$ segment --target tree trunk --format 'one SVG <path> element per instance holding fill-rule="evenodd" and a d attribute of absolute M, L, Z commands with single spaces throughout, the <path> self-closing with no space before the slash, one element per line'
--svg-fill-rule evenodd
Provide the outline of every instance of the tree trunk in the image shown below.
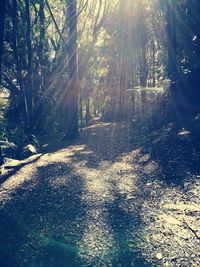
<path fill-rule="evenodd" d="M 80 93 L 79 105 L 80 105 L 79 110 L 80 116 L 79 114 L 80 118 L 80 129 L 82 132 L 83 128 L 83 102 L 82 97 L 82 93 L 80 90 L 79 94 Z"/>
<path fill-rule="evenodd" d="M 166 1 L 166 5 L 167 5 L 166 9 L 167 29 L 167 41 L 168 61 L 168 67 L 167 65 L 168 77 L 173 81 L 175 81 L 177 76 L 177 49 L 176 30 L 175 11 L 176 5 L 175 7 L 176 4 L 171 3 L 171 4 Z"/>
<path fill-rule="evenodd" d="M 38 12 L 39 18 L 39 23 L 40 35 L 38 48 L 37 52 L 38 54 L 38 58 L 39 58 L 37 67 L 34 68 L 33 76 L 34 76 L 33 82 L 34 94 L 34 102 L 33 117 L 34 133 L 38 134 L 40 132 L 43 130 L 44 126 L 43 121 L 44 123 L 44 113 L 43 104 L 45 89 L 46 88 L 45 83 L 46 78 L 45 75 L 45 56 L 44 52 L 45 36 L 45 15 L 44 10 L 45 4 L 44 0 L 40 0 L 39 13 Z"/>
<path fill-rule="evenodd" d="M 3 48 L 4 36 L 5 20 L 5 14 L 6 4 L 6 0 L 0 0 L 0 26 L 1 24 L 0 31 L 0 81 L 1 83 L 2 73 L 2 66 L 3 52 Z"/>
<path fill-rule="evenodd" d="M 140 53 L 141 51 L 140 60 L 140 84 L 142 87 L 146 87 L 147 85 L 147 75 L 148 77 L 147 69 L 146 54 L 146 48 L 144 44 L 143 43 L 141 49 Z"/>
<path fill-rule="evenodd" d="M 89 97 L 88 97 L 86 105 L 86 113 L 85 117 L 86 125 L 89 123 L 90 119 L 90 101 Z"/>
<path fill-rule="evenodd" d="M 22 77 L 22 70 L 19 53 L 18 34 L 19 29 L 18 26 L 17 7 L 17 1 L 15 0 L 13 0 L 12 5 L 12 15 L 13 33 L 13 41 L 12 43 L 13 47 L 14 59 L 16 67 L 16 74 L 18 83 L 20 88 L 19 93 L 20 101 L 24 104 L 20 105 L 22 106 L 22 110 L 24 126 L 26 127 L 26 126 L 28 119 L 28 114 L 27 103 L 24 89 L 24 85 Z"/>
<path fill-rule="evenodd" d="M 28 64 L 27 70 L 28 74 L 27 75 L 25 93 L 26 91 L 26 96 L 28 115 L 27 127 L 26 132 L 29 139 L 30 137 L 33 132 L 33 82 L 32 63 L 32 53 L 31 34 L 31 26 L 30 9 L 30 5 L 29 0 L 25 0 L 26 10 L 26 33 L 27 51 L 27 66 Z"/>
<path fill-rule="evenodd" d="M 44 63 L 43 60 L 44 62 L 44 53 L 43 48 L 44 48 L 45 32 L 45 22 L 44 5 L 44 0 L 40 0 L 39 16 L 40 24 L 40 37 L 39 46 L 38 50 L 39 54 L 40 67 L 42 68 L 42 67 Z"/>
<path fill-rule="evenodd" d="M 147 57 L 146 53 L 147 45 L 147 34 L 144 22 L 145 19 L 143 7 L 141 6 L 138 11 L 139 16 L 138 19 L 138 28 L 139 32 L 138 32 L 140 39 L 139 37 L 140 42 L 139 46 L 139 57 L 140 77 L 140 85 L 144 87 L 148 86 L 147 85 L 148 70 L 147 69 Z"/>
<path fill-rule="evenodd" d="M 6 4 L 6 0 L 0 0 L 0 26 L 1 24 L 0 31 L 0 84 L 1 86 L 2 70 L 2 66 L 3 54 L 3 50 L 4 44 L 3 46 L 4 41 L 4 37 L 5 23 L 5 18 Z M 4 163 L 2 154 L 2 150 L 0 146 L 0 165 L 2 165 Z"/>
<path fill-rule="evenodd" d="M 152 43 L 152 55 L 153 59 L 152 66 L 152 84 L 154 88 L 156 84 L 156 78 L 155 74 L 156 75 L 155 71 L 156 67 L 156 51 L 155 44 L 155 40 L 153 40 Z"/>
<path fill-rule="evenodd" d="M 64 115 L 67 116 L 67 121 L 65 129 L 65 135 L 66 139 L 73 139 L 77 137 L 78 133 L 78 95 L 79 91 L 78 78 L 78 70 L 77 47 L 77 5 L 76 0 L 68 0 L 68 13 L 67 15 L 69 31 L 69 40 L 70 40 L 69 44 L 68 65 L 69 77 L 69 81 L 67 91 L 67 100 L 66 98 L 67 106 L 67 110 L 66 108 L 67 114 Z"/>

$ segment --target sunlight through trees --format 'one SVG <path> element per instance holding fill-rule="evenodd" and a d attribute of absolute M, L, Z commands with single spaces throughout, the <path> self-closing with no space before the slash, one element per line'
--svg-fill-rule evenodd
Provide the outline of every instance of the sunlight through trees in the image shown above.
<path fill-rule="evenodd" d="M 0 199 L 3 214 L 0 229 L 0 266 L 7 267 L 69 266 L 76 267 L 96 266 L 175 267 L 200 267 L 197 251 L 199 237 L 199 211 L 200 137 L 200 0 L 0 0 Z"/>

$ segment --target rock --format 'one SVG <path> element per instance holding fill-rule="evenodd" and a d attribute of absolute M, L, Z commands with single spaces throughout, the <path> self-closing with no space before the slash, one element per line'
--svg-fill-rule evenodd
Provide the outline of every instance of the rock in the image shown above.
<path fill-rule="evenodd" d="M 26 145 L 23 149 L 22 155 L 25 157 L 28 157 L 37 153 L 37 150 L 35 146 L 31 144 L 27 144 L 29 145 Z"/>

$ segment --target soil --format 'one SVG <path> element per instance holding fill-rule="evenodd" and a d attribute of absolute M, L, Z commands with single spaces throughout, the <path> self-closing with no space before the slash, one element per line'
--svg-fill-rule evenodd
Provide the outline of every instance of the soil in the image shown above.
<path fill-rule="evenodd" d="M 174 147 L 171 147 L 170 157 L 165 148 L 169 147 L 166 137 L 159 140 L 158 136 L 167 132 L 166 127 L 161 134 L 157 132 L 152 134 L 133 128 L 130 124 L 122 123 L 105 123 L 98 121 L 95 125 L 85 128 L 78 139 L 69 145 L 52 137 L 51 145 L 45 147 L 46 152 L 31 157 L 23 161 L 6 163 L 0 179 L 1 183 L 0 198 L 1 205 L 0 232 L 0 266 L 7 267 L 20 266 L 24 267 L 95 266 L 133 266 L 200 267 L 200 173 L 196 169 L 192 172 L 192 168 L 178 158 L 178 164 L 174 163 L 179 155 L 178 149 L 173 151 Z M 177 136 L 182 138 L 184 134 L 178 132 Z M 158 151 L 162 156 L 158 156 Z"/>

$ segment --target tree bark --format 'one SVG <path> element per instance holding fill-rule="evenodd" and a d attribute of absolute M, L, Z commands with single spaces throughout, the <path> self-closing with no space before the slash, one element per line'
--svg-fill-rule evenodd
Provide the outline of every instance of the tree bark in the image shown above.
<path fill-rule="evenodd" d="M 85 120 L 87 126 L 90 120 L 90 101 L 89 97 L 88 97 L 86 105 L 86 111 Z"/>
<path fill-rule="evenodd" d="M 16 73 L 17 79 L 20 89 L 18 93 L 19 98 L 20 97 L 23 104 L 22 107 L 23 119 L 24 125 L 26 128 L 26 124 L 28 120 L 28 114 L 27 103 L 25 94 L 24 89 L 24 83 L 22 77 L 22 70 L 19 53 L 18 30 L 19 31 L 18 23 L 17 8 L 17 1 L 15 0 L 13 0 L 12 5 L 12 15 L 13 33 L 13 41 L 12 43 L 13 47 L 14 59 L 16 67 Z"/>
<path fill-rule="evenodd" d="M 67 109 L 66 107 L 67 114 L 65 114 L 67 121 L 66 120 L 65 135 L 66 139 L 73 139 L 77 137 L 78 133 L 78 95 L 79 91 L 78 78 L 78 70 L 77 47 L 77 1 L 75 0 L 68 0 L 67 18 L 68 22 L 69 32 L 69 40 L 70 40 L 69 44 L 68 65 L 69 81 L 67 91 L 67 100 L 66 98 L 67 105 Z"/>
<path fill-rule="evenodd" d="M 44 59 L 44 53 L 43 48 L 44 48 L 45 32 L 45 22 L 44 5 L 44 0 L 40 0 L 39 16 L 40 24 L 40 39 L 39 46 L 38 50 L 39 54 L 40 67 L 42 67 L 44 63 L 43 61 Z"/>
<path fill-rule="evenodd" d="M 4 36 L 5 20 L 5 14 L 6 4 L 6 0 L 0 0 L 0 26 L 1 24 L 0 31 L 0 81 L 1 83 L 2 73 L 2 67 L 3 51 Z"/>
<path fill-rule="evenodd" d="M 45 23 L 45 15 L 44 11 L 45 5 L 45 0 L 40 0 L 39 13 L 38 11 L 39 19 L 39 32 L 40 30 L 39 44 L 37 49 L 38 57 L 38 62 L 37 67 L 34 68 L 33 73 L 34 78 L 33 80 L 34 96 L 34 100 L 33 117 L 34 133 L 37 134 L 41 131 L 43 130 L 44 126 L 43 121 L 44 123 L 44 106 L 43 104 L 45 91 L 46 87 L 45 58 L 44 47 L 45 49 L 45 38 L 46 34 Z"/>
<path fill-rule="evenodd" d="M 32 62 L 32 53 L 31 34 L 31 26 L 30 9 L 30 5 L 29 0 L 25 0 L 26 12 L 26 32 L 27 52 L 27 73 L 28 71 L 26 82 L 27 80 L 26 89 L 25 87 L 27 105 L 28 115 L 27 127 L 26 132 L 27 130 L 27 136 L 30 137 L 33 132 L 33 81 Z"/>
<path fill-rule="evenodd" d="M 168 60 L 167 69 L 168 73 L 168 77 L 173 81 L 175 81 L 177 76 L 177 63 L 178 65 L 177 58 L 177 50 L 176 29 L 175 12 L 176 8 L 175 3 L 171 3 L 171 4 L 166 1 L 166 5 L 167 5 L 166 9 L 167 29 L 167 42 Z"/>
<path fill-rule="evenodd" d="M 3 56 L 4 38 L 5 22 L 6 3 L 6 0 L 0 0 L 0 26 L 1 24 L 0 31 L 0 84 L 1 86 L 2 70 L 2 64 Z M 0 164 L 1 166 L 4 162 L 3 159 L 2 150 L 0 146 Z"/>

